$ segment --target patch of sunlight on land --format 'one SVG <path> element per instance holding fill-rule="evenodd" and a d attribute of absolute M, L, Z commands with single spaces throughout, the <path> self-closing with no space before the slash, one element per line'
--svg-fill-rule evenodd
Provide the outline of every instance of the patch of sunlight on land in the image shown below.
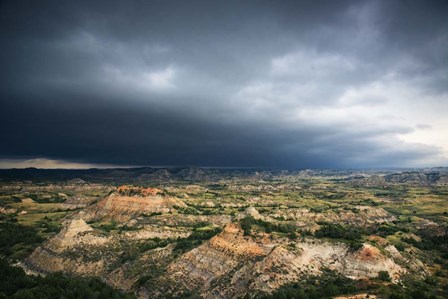
<path fill-rule="evenodd" d="M 45 217 L 53 220 L 54 221 L 58 221 L 65 217 L 67 214 L 67 212 L 44 212 L 40 213 L 29 213 L 22 215 L 18 215 L 17 218 L 20 224 L 31 226 L 35 226 L 45 218 Z"/>
<path fill-rule="evenodd" d="M 31 203 L 27 202 L 25 203 L 22 202 L 18 203 L 14 203 L 9 206 L 16 209 L 20 211 L 25 211 L 25 213 L 20 213 L 16 216 L 20 224 L 26 225 L 33 226 L 35 225 L 46 217 L 55 220 L 59 220 L 66 216 L 68 212 L 61 203 Z"/>

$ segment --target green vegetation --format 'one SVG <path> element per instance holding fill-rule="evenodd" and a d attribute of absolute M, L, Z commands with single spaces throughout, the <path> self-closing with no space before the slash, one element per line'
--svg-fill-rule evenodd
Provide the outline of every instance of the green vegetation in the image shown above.
<path fill-rule="evenodd" d="M 324 223 L 319 230 L 316 231 L 314 235 L 319 238 L 325 238 L 340 239 L 346 241 L 350 246 L 354 250 L 359 250 L 362 246 L 362 235 L 363 231 L 361 229 L 354 227 L 346 227 L 339 224 L 328 223 Z"/>
<path fill-rule="evenodd" d="M 391 280 L 391 278 L 388 272 L 386 271 L 379 271 L 378 275 L 378 279 L 382 280 L 380 281 L 390 282 Z"/>
<path fill-rule="evenodd" d="M 377 292 L 387 298 L 392 299 L 429 299 L 448 298 L 448 287 L 445 285 L 440 285 L 440 281 L 436 278 L 429 276 L 425 279 L 417 279 L 409 275 L 403 277 L 402 282 L 398 285 L 391 284 L 388 288 L 379 288 Z"/>
<path fill-rule="evenodd" d="M 22 225 L 18 223 L 17 219 L 13 216 L 0 214 L 0 252 L 1 256 L 9 258 L 13 260 L 19 260 L 30 254 L 43 240 L 43 239 L 35 228 Z"/>
<path fill-rule="evenodd" d="M 189 206 L 185 208 L 181 207 L 179 207 L 177 208 L 178 212 L 184 214 L 199 215 L 201 214 L 195 207 Z"/>
<path fill-rule="evenodd" d="M 20 203 L 21 202 L 21 198 L 17 196 L 13 195 L 0 195 L 0 200 L 1 204 L 5 206 L 16 203 Z"/>
<path fill-rule="evenodd" d="M 92 228 L 98 229 L 108 233 L 110 232 L 118 229 L 118 224 L 114 221 L 113 220 L 109 222 L 97 222 L 99 223 L 94 222 L 88 223 L 90 224 Z"/>
<path fill-rule="evenodd" d="M 361 239 L 362 235 L 362 231 L 358 228 L 352 227 L 345 227 L 339 224 L 328 223 L 324 223 L 322 227 L 320 229 L 315 232 L 315 236 L 321 238 L 334 238 L 338 239 L 357 240 Z"/>
<path fill-rule="evenodd" d="M 37 226 L 42 229 L 44 233 L 54 233 L 54 234 L 58 233 L 61 229 L 62 227 L 60 222 L 53 221 L 53 219 L 49 217 L 45 216 L 44 218 L 37 223 Z"/>
<path fill-rule="evenodd" d="M 286 223 L 278 223 L 280 224 L 265 221 L 260 219 L 256 219 L 251 216 L 247 216 L 241 220 L 240 223 L 241 226 L 244 231 L 244 235 L 250 235 L 253 226 L 257 226 L 262 228 L 266 233 L 277 232 L 291 234 L 291 236 L 295 236 L 293 233 L 297 230 L 295 225 Z"/>
<path fill-rule="evenodd" d="M 134 298 L 133 296 L 127 295 L 115 290 L 107 285 L 97 278 L 75 278 L 56 273 L 50 274 L 44 277 L 38 277 L 26 275 L 22 269 L 10 266 L 6 259 L 13 260 L 21 260 L 27 256 L 44 240 L 39 234 L 38 228 L 21 225 L 13 215 L 0 215 L 0 253 L 2 257 L 0 259 L 0 298 L 18 298 L 22 299 L 31 298 L 99 298 Z M 48 218 L 39 225 L 46 231 L 57 231 L 60 227 L 53 224 Z"/>
<path fill-rule="evenodd" d="M 45 195 L 45 196 L 41 194 L 29 194 L 28 197 L 32 199 L 34 202 L 39 203 L 61 203 L 65 202 L 67 198 L 65 196 L 61 196 L 57 194 Z"/>
<path fill-rule="evenodd" d="M 217 234 L 221 232 L 221 228 L 195 228 L 190 236 L 186 238 L 178 239 L 176 245 L 174 249 L 176 252 L 181 253 L 188 251 L 202 244 L 202 242 L 211 238 Z"/>
<path fill-rule="evenodd" d="M 26 275 L 22 269 L 10 266 L 6 260 L 0 258 L 0 298 L 35 299 L 33 298 L 50 299 L 56 298 L 79 299 L 89 298 L 106 299 L 135 298 L 135 297 L 113 289 L 97 278 L 79 277 L 68 277 L 59 273 L 55 273 L 49 274 L 44 277 Z"/>
<path fill-rule="evenodd" d="M 438 251 L 443 259 L 448 259 L 448 235 L 442 236 L 426 236 L 422 235 L 421 237 L 421 241 L 418 241 L 413 238 L 402 238 L 402 242 L 403 241 L 416 247 L 422 250 L 433 251 Z"/>
<path fill-rule="evenodd" d="M 139 251 L 142 252 L 143 252 L 157 248 L 165 247 L 170 244 L 174 242 L 175 242 L 175 240 L 169 239 L 161 239 L 156 237 L 156 238 L 151 239 L 147 240 L 139 245 Z"/>
<path fill-rule="evenodd" d="M 159 216 L 163 214 L 162 212 L 151 212 L 153 213 L 145 214 L 143 215 L 146 217 L 148 217 Z"/>
<path fill-rule="evenodd" d="M 318 299 L 333 298 L 334 296 L 349 295 L 363 292 L 376 295 L 380 298 L 397 299 L 430 299 L 447 298 L 448 294 L 448 288 L 442 289 L 436 287 L 441 284 L 436 278 L 429 276 L 423 280 L 407 275 L 400 284 L 389 284 L 391 278 L 387 271 L 380 271 L 377 282 L 371 281 L 367 283 L 360 281 L 352 280 L 341 275 L 336 272 L 324 268 L 322 274 L 318 276 L 310 276 L 295 283 L 283 286 L 270 295 L 261 295 L 256 298 L 271 299 Z"/>
<path fill-rule="evenodd" d="M 382 237 L 386 237 L 389 235 L 393 235 L 398 232 L 400 231 L 404 232 L 408 232 L 409 231 L 407 228 L 399 227 L 395 225 L 389 224 L 382 224 L 370 232 L 376 234 Z"/>
<path fill-rule="evenodd" d="M 351 294 L 359 290 L 355 281 L 345 277 L 333 271 L 326 269 L 325 268 L 320 276 L 310 276 L 292 284 L 281 287 L 272 294 L 265 296 L 259 296 L 259 298 L 268 299 L 318 299 L 331 298 L 338 295 L 347 294 Z"/>

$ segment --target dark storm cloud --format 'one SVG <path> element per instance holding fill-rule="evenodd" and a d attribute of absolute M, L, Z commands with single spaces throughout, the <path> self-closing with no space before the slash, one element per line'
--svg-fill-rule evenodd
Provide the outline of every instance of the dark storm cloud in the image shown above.
<path fill-rule="evenodd" d="M 0 120 L 2 139 L 0 154 L 3 158 L 39 157 L 95 163 L 130 164 L 296 167 L 334 167 L 397 166 L 444 162 L 446 150 L 441 142 L 417 142 L 396 136 L 418 134 L 422 122 L 426 131 L 447 129 L 439 108 L 446 108 L 448 34 L 445 3 L 370 1 L 218 1 L 3 1 L 0 7 Z M 433 110 L 401 109 L 421 103 L 422 97 Z M 413 120 L 417 112 L 423 116 Z"/>

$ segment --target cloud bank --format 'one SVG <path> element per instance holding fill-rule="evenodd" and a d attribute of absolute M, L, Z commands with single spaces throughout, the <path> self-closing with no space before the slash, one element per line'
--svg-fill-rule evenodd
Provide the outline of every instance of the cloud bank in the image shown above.
<path fill-rule="evenodd" d="M 380 167 L 389 166 L 426 166 L 447 164 L 448 151 L 448 26 L 448 4 L 444 1 L 313 1 L 308 2 L 288 1 L 106 1 L 3 1 L 0 5 L 0 102 L 0 159 L 47 159 L 120 165 L 166 165 L 245 166 L 286 168 Z"/>

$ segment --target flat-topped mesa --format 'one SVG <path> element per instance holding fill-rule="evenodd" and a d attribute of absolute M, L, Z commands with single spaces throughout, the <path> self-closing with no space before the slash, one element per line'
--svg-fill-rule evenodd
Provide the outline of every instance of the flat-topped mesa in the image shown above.
<path fill-rule="evenodd" d="M 185 203 L 180 200 L 170 196 L 161 196 L 161 190 L 154 188 L 145 188 L 122 186 L 116 192 L 103 199 L 96 204 L 90 207 L 89 212 L 94 219 L 102 218 L 104 217 L 114 219 L 119 221 L 126 220 L 142 215 L 146 215 L 154 213 L 167 213 L 172 212 L 175 208 L 179 207 L 183 208 L 187 207 Z"/>
<path fill-rule="evenodd" d="M 155 196 L 160 193 L 162 193 L 162 190 L 156 188 L 148 187 L 149 188 L 136 187 L 127 185 L 123 185 L 117 188 L 118 195 L 119 194 L 125 196 L 139 196 L 143 197 L 150 196 Z"/>

